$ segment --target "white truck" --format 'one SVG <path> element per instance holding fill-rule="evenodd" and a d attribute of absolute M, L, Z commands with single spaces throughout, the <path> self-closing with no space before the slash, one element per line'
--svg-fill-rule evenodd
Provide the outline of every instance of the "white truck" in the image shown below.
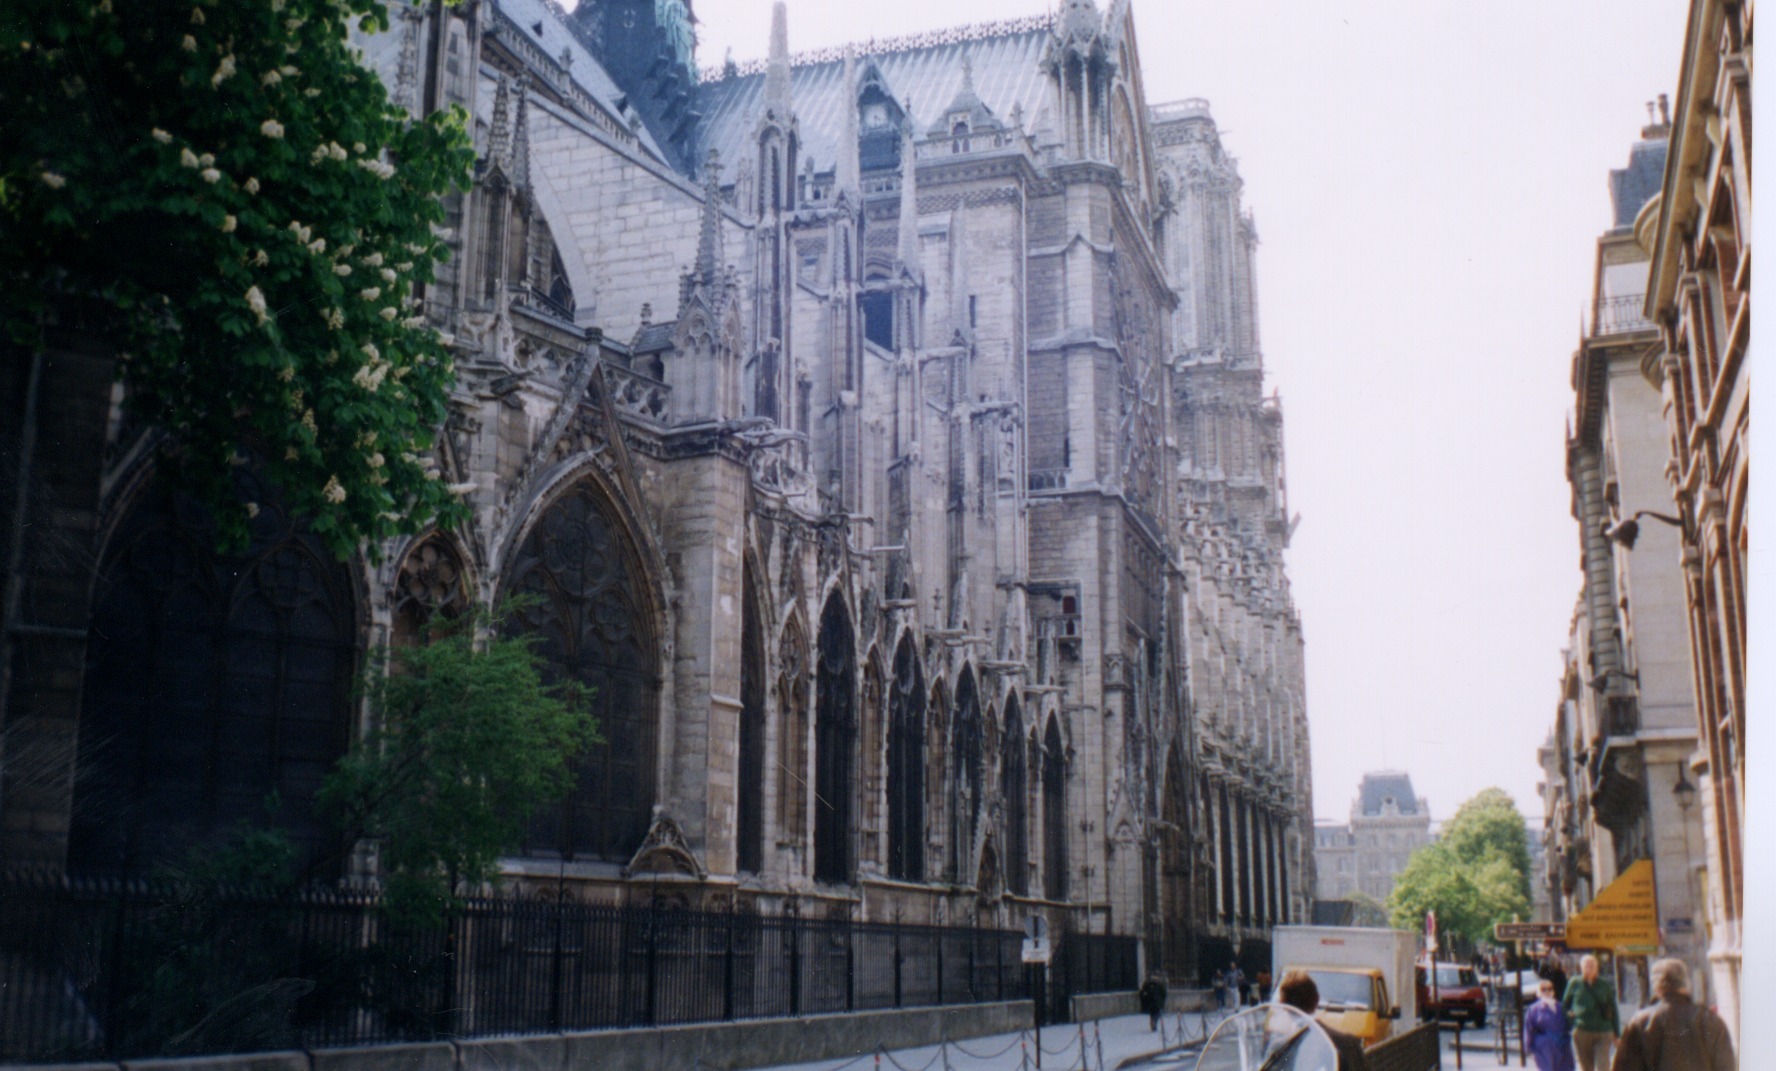
<path fill-rule="evenodd" d="M 1280 926 L 1273 931 L 1273 985 L 1279 984 L 1287 970 L 1307 970 L 1319 989 L 1320 1003 L 1316 1018 L 1371 1045 L 1417 1023 L 1415 965 L 1418 937 L 1409 931 L 1356 927 Z"/>

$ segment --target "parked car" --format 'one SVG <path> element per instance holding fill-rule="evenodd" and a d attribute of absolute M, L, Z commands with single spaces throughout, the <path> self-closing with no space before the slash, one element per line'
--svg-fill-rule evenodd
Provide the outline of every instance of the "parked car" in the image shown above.
<path fill-rule="evenodd" d="M 1435 963 L 1435 988 L 1431 985 L 1426 966 L 1422 964 L 1416 968 L 1417 1000 L 1421 1020 L 1444 1020 L 1463 1021 L 1476 1028 L 1485 1027 L 1487 1012 L 1486 995 L 1473 967 L 1452 963 Z"/>

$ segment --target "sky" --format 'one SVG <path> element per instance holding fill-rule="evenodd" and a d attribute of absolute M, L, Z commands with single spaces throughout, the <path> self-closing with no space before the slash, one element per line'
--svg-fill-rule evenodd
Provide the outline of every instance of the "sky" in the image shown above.
<path fill-rule="evenodd" d="M 1484 787 L 1504 787 L 1527 815 L 1540 815 L 1536 750 L 1552 726 L 1564 649 L 1580 584 L 1578 536 L 1564 475 L 1564 435 L 1571 403 L 1570 366 L 1589 292 L 1597 237 L 1609 226 L 1608 170 L 1623 167 L 1658 92 L 1674 93 L 1687 5 L 1681 0 L 1491 0 L 1485 3 L 1292 0 L 1269 4 L 1135 0 L 1136 31 L 1148 102 L 1205 97 L 1245 180 L 1245 203 L 1257 215 L 1260 326 L 1269 384 L 1284 400 L 1289 507 L 1303 516 L 1287 558 L 1305 635 L 1316 814 L 1342 820 L 1366 770 L 1405 769 L 1439 821 Z M 791 52 L 1047 11 L 1048 0 L 910 0 L 865 4 L 789 0 Z M 702 65 L 765 55 L 771 0 L 696 0 Z"/>

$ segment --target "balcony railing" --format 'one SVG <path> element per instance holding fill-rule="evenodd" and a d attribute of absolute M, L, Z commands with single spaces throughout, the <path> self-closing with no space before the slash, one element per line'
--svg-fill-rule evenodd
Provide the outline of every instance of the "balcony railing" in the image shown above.
<path fill-rule="evenodd" d="M 1651 330 L 1656 326 L 1644 317 L 1645 293 L 1638 293 L 1599 299 L 1597 305 L 1593 333 L 1601 336 Z"/>

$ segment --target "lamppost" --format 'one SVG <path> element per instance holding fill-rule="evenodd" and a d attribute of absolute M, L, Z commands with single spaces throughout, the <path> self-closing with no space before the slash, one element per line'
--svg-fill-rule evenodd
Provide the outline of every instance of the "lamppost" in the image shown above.
<path fill-rule="evenodd" d="M 1697 896 L 1696 872 L 1698 868 L 1692 861 L 1690 839 L 1688 833 L 1689 814 L 1697 796 L 1697 787 L 1686 778 L 1682 764 L 1678 768 L 1678 776 L 1672 790 L 1680 809 L 1680 823 L 1684 846 L 1684 871 L 1686 879 L 1686 892 L 1689 897 L 1692 916 L 1690 922 L 1690 944 L 1693 949 L 1695 928 L 1694 914 L 1699 911 L 1706 917 L 1707 907 L 1703 900 Z"/>
<path fill-rule="evenodd" d="M 1606 520 L 1599 521 L 1599 529 L 1605 538 L 1620 545 L 1631 552 L 1639 535 L 1641 518 L 1650 518 L 1680 529 L 1686 542 L 1694 542 L 1687 519 L 1682 516 L 1673 516 L 1650 510 L 1639 510 L 1627 518 L 1613 525 Z"/>

